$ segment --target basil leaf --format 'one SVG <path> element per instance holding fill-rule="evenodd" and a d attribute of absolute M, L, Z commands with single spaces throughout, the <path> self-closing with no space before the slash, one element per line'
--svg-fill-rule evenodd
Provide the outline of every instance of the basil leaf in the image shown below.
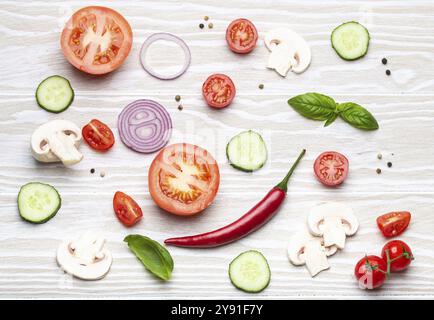
<path fill-rule="evenodd" d="M 317 93 L 308 93 L 296 96 L 288 100 L 288 104 L 296 111 L 303 116 L 310 119 L 323 121 L 327 120 L 331 118 L 335 112 L 337 106 L 335 101 L 331 98 L 325 95 Z"/>
<path fill-rule="evenodd" d="M 325 121 L 327 122 L 324 123 L 324 127 L 326 127 L 333 123 L 337 118 L 340 115 L 337 113 L 333 113 L 331 117 Z"/>
<path fill-rule="evenodd" d="M 157 242 L 147 237 L 139 235 L 128 235 L 124 240 L 124 242 L 127 242 L 130 249 L 144 265 L 146 269 L 161 279 L 165 280 L 169 280 L 171 276 L 174 267 L 174 263 L 172 258 L 170 254 L 165 247 L 164 247 Z"/>
<path fill-rule="evenodd" d="M 379 128 L 378 123 L 372 114 L 367 110 L 361 106 L 355 103 L 349 102 L 345 102 L 347 103 L 342 103 L 338 105 L 338 109 L 340 117 L 345 121 L 351 125 L 359 129 L 368 130 L 375 130 Z"/>

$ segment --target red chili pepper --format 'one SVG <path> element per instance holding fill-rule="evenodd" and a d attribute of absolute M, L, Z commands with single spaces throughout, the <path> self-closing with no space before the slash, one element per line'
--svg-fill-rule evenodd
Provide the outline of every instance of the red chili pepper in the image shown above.
<path fill-rule="evenodd" d="M 286 194 L 288 181 L 299 162 L 307 150 L 303 150 L 283 180 L 279 184 L 269 191 L 265 197 L 244 215 L 229 225 L 213 231 L 201 234 L 190 236 L 166 239 L 165 244 L 183 247 L 204 248 L 221 246 L 242 238 L 252 232 L 258 229 L 274 216 L 284 199 Z"/>

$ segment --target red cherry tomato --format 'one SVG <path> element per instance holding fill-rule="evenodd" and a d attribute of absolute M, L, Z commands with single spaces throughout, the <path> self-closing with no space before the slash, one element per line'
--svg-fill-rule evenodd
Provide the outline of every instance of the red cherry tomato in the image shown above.
<path fill-rule="evenodd" d="M 319 181 L 323 184 L 327 186 L 336 186 L 341 184 L 346 178 L 348 174 L 349 168 L 349 163 L 347 158 L 343 155 L 337 152 L 332 151 L 324 152 L 318 156 L 314 163 L 314 172 Z"/>
<path fill-rule="evenodd" d="M 245 54 L 251 52 L 255 48 L 258 38 L 258 34 L 256 29 L 252 22 L 246 19 L 238 19 L 231 22 L 226 31 L 226 40 L 230 49 L 236 53 Z"/>
<path fill-rule="evenodd" d="M 227 76 L 223 74 L 213 74 L 207 78 L 203 85 L 202 90 L 203 95 L 208 105 L 214 108 L 218 109 L 227 107 L 231 103 L 235 96 L 236 91 L 235 86 L 231 79 Z"/>
<path fill-rule="evenodd" d="M 379 228 L 385 237 L 392 237 L 397 236 L 403 233 L 408 226 L 410 222 L 411 216 L 410 212 L 404 211 L 399 212 L 392 212 L 382 215 L 377 218 L 377 224 Z"/>
<path fill-rule="evenodd" d="M 398 240 L 392 240 L 385 244 L 382 250 L 381 257 L 387 262 L 389 259 L 390 263 L 390 272 L 397 272 L 405 270 L 410 264 L 413 259 L 412 252 L 410 248 L 405 242 Z"/>
<path fill-rule="evenodd" d="M 119 191 L 115 193 L 113 200 L 113 207 L 116 215 L 121 222 L 126 226 L 131 226 L 138 222 L 142 218 L 143 214 L 141 209 L 137 203 L 129 196 L 122 192 Z"/>
<path fill-rule="evenodd" d="M 381 257 L 370 255 L 363 258 L 357 263 L 354 272 L 359 284 L 359 287 L 365 289 L 374 289 L 379 287 L 383 285 L 386 280 L 386 276 L 387 266 L 386 262 Z"/>
<path fill-rule="evenodd" d="M 109 127 L 105 124 L 98 120 L 94 119 L 82 128 L 82 136 L 89 146 L 96 150 L 101 151 L 106 151 L 110 149 L 113 145 L 115 141 L 113 133 Z"/>

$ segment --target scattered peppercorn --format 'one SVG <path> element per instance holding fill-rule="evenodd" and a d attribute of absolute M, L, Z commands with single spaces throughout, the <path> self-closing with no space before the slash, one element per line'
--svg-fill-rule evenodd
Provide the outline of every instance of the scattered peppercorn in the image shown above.
<path fill-rule="evenodd" d="M 106 175 L 104 171 L 101 171 L 100 175 L 102 178 L 106 176 L 104 175 Z"/>
<path fill-rule="evenodd" d="M 386 65 L 388 61 L 386 60 L 388 59 L 384 58 L 382 60 L 382 64 L 385 65 Z"/>
<path fill-rule="evenodd" d="M 377 174 L 381 174 L 381 172 L 382 172 L 380 168 L 377 168 L 376 171 Z"/>
<path fill-rule="evenodd" d="M 204 16 L 204 20 L 207 21 L 209 20 L 209 17 L 208 16 Z"/>
<path fill-rule="evenodd" d="M 379 153 L 377 156 L 377 157 L 380 161 L 382 158 L 382 154 Z"/>
<path fill-rule="evenodd" d="M 198 25 L 200 26 L 199 27 L 202 29 L 204 28 L 204 24 L 202 23 Z"/>
<path fill-rule="evenodd" d="M 95 169 L 93 167 L 91 170 L 90 168 L 90 173 L 93 174 L 95 173 Z"/>
<path fill-rule="evenodd" d="M 386 75 L 390 76 L 391 75 L 391 71 L 390 70 L 386 70 Z"/>
<path fill-rule="evenodd" d="M 388 162 L 387 165 L 389 168 L 392 167 L 392 163 L 390 162 Z"/>
<path fill-rule="evenodd" d="M 176 95 L 175 97 L 175 101 L 179 102 L 181 99 L 180 95 Z"/>
<path fill-rule="evenodd" d="M 262 89 L 260 90 L 264 89 L 264 84 L 259 84 L 258 88 L 259 86 L 259 89 Z"/>
<path fill-rule="evenodd" d="M 209 29 L 212 29 L 213 27 L 213 23 L 209 23 L 208 26 Z"/>
<path fill-rule="evenodd" d="M 179 105 L 178 108 L 178 110 L 181 110 L 179 111 L 183 110 L 183 106 L 181 105 Z"/>

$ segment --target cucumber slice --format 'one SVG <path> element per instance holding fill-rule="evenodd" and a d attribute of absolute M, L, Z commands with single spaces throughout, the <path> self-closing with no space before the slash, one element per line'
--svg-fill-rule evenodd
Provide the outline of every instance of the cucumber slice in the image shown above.
<path fill-rule="evenodd" d="M 369 46 L 370 36 L 368 30 L 362 25 L 357 22 L 351 21 L 342 24 L 334 29 L 331 36 L 331 40 L 332 46 L 336 52 L 342 59 L 351 61 L 358 59 L 366 55 Z"/>
<path fill-rule="evenodd" d="M 56 215 L 61 206 L 61 197 L 55 188 L 50 185 L 37 182 L 31 182 L 23 186 L 22 186 L 18 195 L 18 207 L 20 215 L 26 221 L 33 223 L 43 223 L 49 220 Z"/>
<path fill-rule="evenodd" d="M 55 75 L 47 78 L 42 81 L 39 85 L 36 91 L 36 99 L 39 106 L 47 111 L 55 113 L 59 113 L 67 109 L 71 104 L 74 98 L 74 92 L 71 86 L 69 81 L 67 79 L 57 75 Z"/>
<path fill-rule="evenodd" d="M 242 253 L 231 262 L 229 266 L 229 276 L 232 283 L 235 287 L 243 291 L 253 293 L 262 292 L 269 284 L 271 276 L 270 268 L 266 259 L 259 251 L 251 250 Z"/>
<path fill-rule="evenodd" d="M 265 143 L 262 138 L 261 135 L 253 131 L 249 130 L 241 133 L 232 138 L 227 145 L 226 152 L 227 157 L 230 163 L 235 168 L 247 172 L 251 172 L 260 169 L 265 163 L 267 159 L 267 151 Z"/>

